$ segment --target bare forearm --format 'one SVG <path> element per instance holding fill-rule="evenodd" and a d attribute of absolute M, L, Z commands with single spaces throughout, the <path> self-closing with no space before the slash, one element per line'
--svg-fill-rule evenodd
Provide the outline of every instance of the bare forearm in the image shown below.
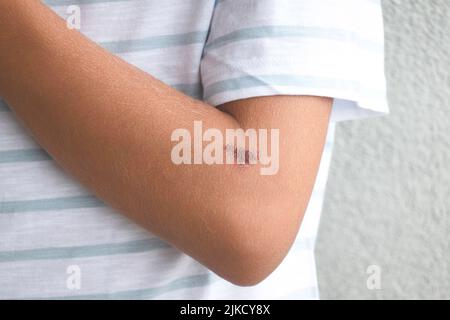
<path fill-rule="evenodd" d="M 2 46 L 3 78 L 0 91 L 18 117 L 55 160 L 93 190 L 101 197 L 155 233 L 200 259 L 199 253 L 194 251 L 205 244 L 215 245 L 216 235 L 208 235 L 205 231 L 205 223 L 217 230 L 217 215 L 206 215 L 208 211 L 222 209 L 210 207 L 205 197 L 200 203 L 193 200 L 205 191 L 218 194 L 223 190 L 215 190 L 225 178 L 222 168 L 177 167 L 170 162 L 171 132 L 177 128 L 191 128 L 194 120 L 202 120 L 205 125 L 217 128 L 233 127 L 237 125 L 234 119 L 220 111 L 193 100 L 170 88 L 157 80 L 100 49 L 77 33 L 66 28 L 64 22 L 40 5 L 31 1 L 23 12 L 22 19 L 16 22 L 15 38 Z M 210 176 L 208 180 L 200 182 L 200 174 Z M 213 248 L 204 248 L 211 255 Z"/>
<path fill-rule="evenodd" d="M 171 161 L 171 133 L 177 128 L 192 128 L 194 120 L 201 120 L 204 128 L 216 128 L 221 130 L 259 124 L 248 119 L 239 120 L 228 114 L 184 95 L 103 50 L 77 33 L 66 28 L 64 22 L 37 1 L 18 1 L 26 4 L 16 6 L 9 3 L 12 12 L 4 15 L 4 32 L 0 37 L 0 66 L 2 73 L 0 80 L 0 93 L 7 101 L 17 116 L 58 163 L 110 204 L 156 234 L 195 258 L 223 276 L 236 282 L 248 282 L 239 278 L 245 256 L 250 252 L 274 251 L 269 256 L 274 261 L 245 261 L 269 267 L 259 270 L 255 269 L 255 279 L 280 262 L 296 233 L 301 219 L 297 214 L 280 217 L 278 212 L 304 211 L 316 171 L 310 173 L 281 171 L 276 177 L 260 177 L 259 166 L 234 166 L 208 165 L 176 166 Z M 279 238 L 280 228 L 270 228 L 266 221 L 277 221 L 289 237 Z M 284 195 L 280 195 L 278 183 L 284 179 L 292 179 Z M 298 190 L 305 190 L 304 194 L 298 194 L 299 202 L 290 201 Z M 260 248 L 271 239 L 275 240 L 272 248 Z M 248 244 L 247 233 L 258 235 Z M 278 126 L 275 122 L 265 125 L 269 128 Z M 252 255 L 253 260 L 259 259 L 259 255 Z M 288 152 L 282 148 L 281 157 Z M 258 237 L 266 239 L 259 242 Z"/>

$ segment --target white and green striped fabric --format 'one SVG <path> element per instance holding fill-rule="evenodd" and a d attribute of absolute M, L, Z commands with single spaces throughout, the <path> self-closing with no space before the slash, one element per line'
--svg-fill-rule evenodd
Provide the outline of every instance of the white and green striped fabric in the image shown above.
<path fill-rule="evenodd" d="M 316 95 L 334 97 L 332 122 L 387 113 L 383 59 L 383 31 L 380 3 L 375 0 L 70 0 L 46 0 L 47 4 L 63 17 L 67 17 L 67 6 L 79 5 L 81 9 L 81 32 L 113 53 L 188 95 L 205 101 L 215 106 L 229 101 L 251 97 L 273 95 Z M 314 257 L 314 245 L 331 154 L 334 124 L 330 128 L 316 184 L 300 232 L 292 249 L 278 269 L 258 286 L 242 288 L 226 282 L 189 257 L 168 245 L 95 198 L 90 192 L 61 170 L 18 123 L 6 104 L 0 100 L 0 298 L 37 298 L 214 299 L 276 299 L 280 298 L 317 299 L 318 293 Z M 79 276 L 79 286 L 70 285 L 74 275 Z"/>

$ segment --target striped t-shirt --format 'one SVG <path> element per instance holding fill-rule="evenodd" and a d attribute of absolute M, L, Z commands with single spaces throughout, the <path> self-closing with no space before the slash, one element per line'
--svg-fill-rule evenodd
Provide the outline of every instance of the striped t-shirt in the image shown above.
<path fill-rule="evenodd" d="M 62 17 L 66 18 L 74 13 L 72 5 L 80 6 L 81 32 L 111 52 L 186 94 L 215 106 L 231 101 L 250 97 L 274 95 L 316 95 L 334 98 L 332 122 L 369 116 L 387 112 L 385 93 L 382 14 L 379 2 L 374 0 L 81 0 L 46 0 L 47 4 Z M 0 298 L 96 298 L 239 299 L 318 298 L 318 293 L 314 258 L 314 245 L 330 159 L 334 128 L 331 124 L 318 176 L 305 217 L 294 245 L 280 266 L 264 281 L 254 287 L 239 287 L 228 283 L 188 256 L 167 244 L 100 201 L 59 167 L 19 124 L 7 105 L 0 100 Z"/>

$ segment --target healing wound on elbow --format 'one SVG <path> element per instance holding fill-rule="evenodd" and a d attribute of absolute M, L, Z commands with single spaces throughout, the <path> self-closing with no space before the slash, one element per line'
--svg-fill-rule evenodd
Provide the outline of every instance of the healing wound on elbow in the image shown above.
<path fill-rule="evenodd" d="M 228 144 L 224 146 L 225 156 L 225 164 L 250 165 L 257 164 L 259 159 L 258 150 L 249 150 L 245 148 L 240 148 L 237 146 Z"/>
<path fill-rule="evenodd" d="M 235 164 L 245 166 L 259 164 L 261 175 L 273 175 L 277 173 L 279 169 L 279 129 L 270 129 L 270 144 L 268 140 L 267 129 L 261 129 L 257 131 L 253 129 L 247 129 L 244 133 L 243 129 L 226 131 L 226 143 L 224 147 L 226 164 Z"/>

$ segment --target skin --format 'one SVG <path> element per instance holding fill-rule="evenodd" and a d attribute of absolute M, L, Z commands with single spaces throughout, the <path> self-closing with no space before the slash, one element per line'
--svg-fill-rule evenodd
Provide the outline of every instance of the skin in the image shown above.
<path fill-rule="evenodd" d="M 268 276 L 283 260 L 298 232 L 314 183 L 324 144 L 332 101 L 328 98 L 305 96 L 278 96 L 254 98 L 231 102 L 216 108 L 186 96 L 104 50 L 77 32 L 67 29 L 65 22 L 39 1 L 0 0 L 0 94 L 8 103 L 17 117 L 45 150 L 67 171 L 103 200 L 153 233 L 192 257 L 222 277 L 238 285 L 254 285 Z M 202 120 L 204 129 L 217 128 L 223 132 L 228 128 L 280 129 L 280 167 L 277 175 L 265 176 L 260 174 L 260 165 L 174 165 L 169 157 L 174 144 L 170 139 L 172 131 L 178 128 L 193 128 L 194 120 Z"/>

